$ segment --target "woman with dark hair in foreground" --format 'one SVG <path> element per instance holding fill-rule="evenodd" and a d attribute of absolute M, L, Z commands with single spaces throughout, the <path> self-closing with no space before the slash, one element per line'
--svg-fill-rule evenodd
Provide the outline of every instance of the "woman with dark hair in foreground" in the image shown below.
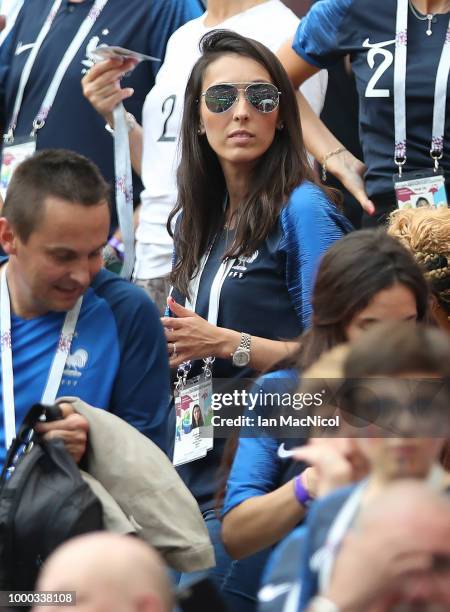
<path fill-rule="evenodd" d="M 168 303 L 172 316 L 161 319 L 166 330 L 171 366 L 178 367 L 183 362 L 192 361 L 191 376 L 201 373 L 202 360 L 213 358 L 212 375 L 214 379 L 236 380 L 250 377 L 295 351 L 297 335 L 308 325 L 311 311 L 309 299 L 318 260 L 331 244 L 352 228 L 317 184 L 306 161 L 294 91 L 281 65 L 273 54 L 261 44 L 232 32 L 218 30 L 202 39 L 202 56 L 195 65 L 187 85 L 182 126 L 181 163 L 178 172 L 179 201 L 171 215 L 170 222 L 180 213 L 174 235 L 176 259 L 172 275 L 173 291 Z M 216 579 L 221 582 L 230 561 L 220 542 L 220 524 L 214 512 L 216 474 L 223 448 L 223 440 L 217 439 L 205 456 L 180 467 L 180 473 L 199 502 L 216 548 Z"/>

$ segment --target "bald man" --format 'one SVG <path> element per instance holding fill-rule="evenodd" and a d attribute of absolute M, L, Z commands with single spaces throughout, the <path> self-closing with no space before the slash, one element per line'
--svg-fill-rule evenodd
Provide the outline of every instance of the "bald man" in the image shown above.
<path fill-rule="evenodd" d="M 69 611 L 98 612 L 171 612 L 173 603 L 170 584 L 164 563 L 156 552 L 141 541 L 133 537 L 103 532 L 100 532 L 74 538 L 56 549 L 43 566 L 37 585 L 38 591 L 76 591 L 76 606 L 35 606 L 32 611 L 41 612 L 65 612 Z"/>
<path fill-rule="evenodd" d="M 450 608 L 450 502 L 447 496 L 434 492 L 428 484 L 405 481 L 389 486 L 383 496 L 363 511 L 357 522 L 345 537 L 334 566 L 330 583 L 324 594 L 312 600 L 307 612 L 448 612 Z"/>

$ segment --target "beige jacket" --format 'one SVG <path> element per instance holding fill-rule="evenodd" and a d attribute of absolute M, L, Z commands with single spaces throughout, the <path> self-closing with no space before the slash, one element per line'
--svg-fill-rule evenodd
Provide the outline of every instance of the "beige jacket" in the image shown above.
<path fill-rule="evenodd" d="M 86 480 L 102 503 L 104 511 L 105 528 L 122 533 L 135 533 L 161 553 L 169 566 L 179 571 L 190 572 L 209 568 L 215 565 L 214 553 L 205 524 L 196 501 L 182 481 L 167 457 L 156 445 L 133 427 L 118 417 L 102 409 L 97 409 L 74 397 L 58 398 L 57 403 L 66 402 L 72 403 L 74 410 L 85 417 L 89 423 L 88 445 L 85 456 Z"/>

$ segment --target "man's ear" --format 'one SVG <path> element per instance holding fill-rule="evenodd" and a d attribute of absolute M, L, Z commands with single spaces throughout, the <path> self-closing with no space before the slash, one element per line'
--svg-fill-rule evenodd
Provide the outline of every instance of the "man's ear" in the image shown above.
<path fill-rule="evenodd" d="M 4 217 L 0 217 L 0 244 L 6 254 L 11 255 L 16 254 L 17 246 L 17 239 L 16 234 L 9 221 Z"/>

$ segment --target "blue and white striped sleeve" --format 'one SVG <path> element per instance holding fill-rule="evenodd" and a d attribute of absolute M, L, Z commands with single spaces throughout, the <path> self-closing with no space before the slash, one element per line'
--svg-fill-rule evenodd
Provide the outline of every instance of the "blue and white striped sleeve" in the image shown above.
<path fill-rule="evenodd" d="M 346 19 L 354 0 L 322 0 L 313 5 L 307 15 L 301 21 L 293 40 L 293 50 L 308 63 L 319 68 L 326 68 L 336 63 L 338 59 L 348 52 L 340 43 L 340 37 L 341 29 L 346 27 Z"/>

